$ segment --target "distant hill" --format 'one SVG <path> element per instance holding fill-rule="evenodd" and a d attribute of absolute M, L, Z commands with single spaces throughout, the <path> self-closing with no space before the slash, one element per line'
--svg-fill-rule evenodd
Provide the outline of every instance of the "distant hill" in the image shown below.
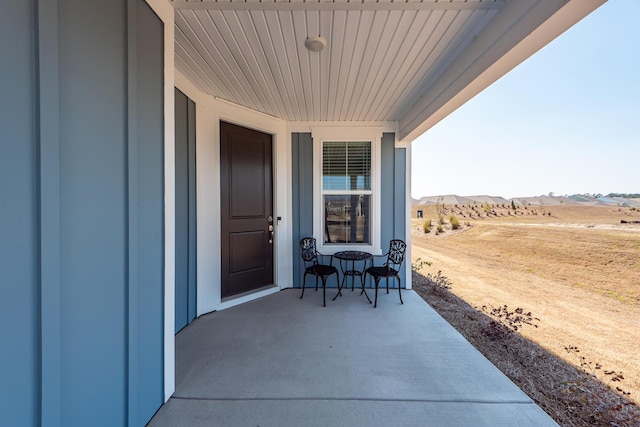
<path fill-rule="evenodd" d="M 412 200 L 413 205 L 427 205 L 439 203 L 443 203 L 446 205 L 469 205 L 480 204 L 498 205 L 515 203 L 515 205 L 534 206 L 578 205 L 636 207 L 640 208 L 640 195 L 632 194 L 627 197 L 618 196 L 618 193 L 612 193 L 606 196 L 579 195 L 579 194 L 568 196 L 550 196 L 518 197 L 507 199 L 499 196 L 479 195 L 469 196 L 447 195 L 427 196 Z"/>

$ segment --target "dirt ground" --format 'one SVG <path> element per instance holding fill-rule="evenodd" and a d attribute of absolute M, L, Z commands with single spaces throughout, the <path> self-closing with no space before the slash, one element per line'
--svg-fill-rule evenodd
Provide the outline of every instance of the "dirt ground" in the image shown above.
<path fill-rule="evenodd" d="M 423 275 L 434 274 L 439 271 L 451 281 L 451 293 L 476 308 L 507 306 L 511 309 L 522 308 L 540 320 L 537 328 L 526 325 L 518 332 L 550 353 L 577 367 L 582 363 L 591 367 L 602 382 L 631 394 L 626 397 L 640 405 L 640 224 L 621 224 L 619 220 L 640 220 L 640 211 L 623 208 L 561 206 L 537 209 L 537 214 L 527 213 L 515 215 L 507 209 L 498 206 L 483 211 L 473 219 L 466 217 L 464 207 L 450 207 L 445 218 L 448 223 L 450 213 L 456 214 L 463 226 L 454 232 L 446 223 L 444 232 L 436 235 L 437 217 L 432 207 L 425 207 L 425 218 L 432 218 L 433 229 L 428 234 L 423 231 L 423 219 L 412 221 L 412 261 L 419 259 L 433 263 L 418 272 Z M 612 383 L 610 371 L 623 375 L 623 380 Z M 566 347 L 578 348 L 579 352 L 567 352 Z"/>

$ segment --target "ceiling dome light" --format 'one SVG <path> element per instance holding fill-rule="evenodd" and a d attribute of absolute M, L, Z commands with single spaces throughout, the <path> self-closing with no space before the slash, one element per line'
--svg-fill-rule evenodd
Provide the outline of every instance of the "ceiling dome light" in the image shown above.
<path fill-rule="evenodd" d="M 308 37 L 305 41 L 305 45 L 307 49 L 313 52 L 318 52 L 322 50 L 326 46 L 327 42 L 325 38 L 321 36 L 316 36 L 312 37 Z"/>

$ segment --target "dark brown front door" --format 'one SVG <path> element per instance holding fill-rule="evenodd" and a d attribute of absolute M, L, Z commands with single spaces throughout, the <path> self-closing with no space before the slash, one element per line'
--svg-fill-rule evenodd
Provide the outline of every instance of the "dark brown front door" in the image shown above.
<path fill-rule="evenodd" d="M 273 225 L 272 192 L 272 139 L 270 135 L 221 121 L 221 158 L 220 162 L 221 178 L 222 279 L 222 297 L 226 297 L 273 284 L 273 254 L 272 233 Z"/>

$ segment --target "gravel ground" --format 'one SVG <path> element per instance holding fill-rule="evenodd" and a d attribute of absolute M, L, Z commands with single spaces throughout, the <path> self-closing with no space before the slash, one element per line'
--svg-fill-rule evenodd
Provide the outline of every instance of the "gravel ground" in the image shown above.
<path fill-rule="evenodd" d="M 608 385 L 600 381 L 591 372 L 599 367 L 581 359 L 579 349 L 571 348 L 566 351 L 574 353 L 579 365 L 583 360 L 582 369 L 577 369 L 520 335 L 515 329 L 536 327 L 536 319 L 515 311 L 517 307 L 475 308 L 446 289 L 446 278 L 437 280 L 432 276 L 426 276 L 413 272 L 413 289 L 472 344 L 562 426 L 640 426 L 640 408 L 634 403 L 626 399 L 614 390 L 624 381 L 612 374 Z"/>

